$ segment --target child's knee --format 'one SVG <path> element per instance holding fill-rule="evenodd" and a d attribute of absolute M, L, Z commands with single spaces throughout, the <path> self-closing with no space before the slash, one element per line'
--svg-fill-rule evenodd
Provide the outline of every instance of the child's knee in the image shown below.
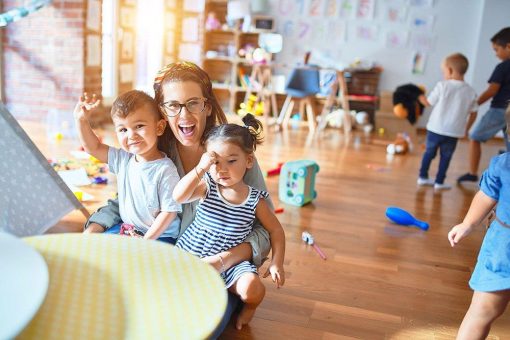
<path fill-rule="evenodd" d="M 494 321 L 496 319 L 503 314 L 505 310 L 504 306 L 492 303 L 488 301 L 480 301 L 472 305 L 475 313 L 479 318 L 484 319 L 490 322 Z"/>
<path fill-rule="evenodd" d="M 252 273 L 246 274 L 240 277 L 237 283 L 237 292 L 243 302 L 251 304 L 257 303 L 257 304 L 261 302 L 265 294 L 265 287 L 260 279 L 258 275 Z"/>

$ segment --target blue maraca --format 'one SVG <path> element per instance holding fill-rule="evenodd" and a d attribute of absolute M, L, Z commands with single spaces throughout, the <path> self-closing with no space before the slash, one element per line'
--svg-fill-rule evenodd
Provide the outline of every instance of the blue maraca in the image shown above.
<path fill-rule="evenodd" d="M 409 213 L 401 208 L 395 207 L 388 207 L 386 211 L 386 215 L 388 219 L 389 219 L 395 223 L 408 226 L 413 225 L 425 231 L 429 229 L 429 224 L 426 222 L 417 219 Z"/>

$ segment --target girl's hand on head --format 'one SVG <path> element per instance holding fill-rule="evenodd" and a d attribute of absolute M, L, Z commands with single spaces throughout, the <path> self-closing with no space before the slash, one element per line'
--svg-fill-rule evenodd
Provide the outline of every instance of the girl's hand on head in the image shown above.
<path fill-rule="evenodd" d="M 212 165 L 216 163 L 216 160 L 217 156 L 215 152 L 205 152 L 202 156 L 200 161 L 198 165 L 199 168 L 206 172 L 209 170 Z"/>
<path fill-rule="evenodd" d="M 271 275 L 272 281 L 276 283 L 277 287 L 278 288 L 279 288 L 284 285 L 285 281 L 285 274 L 283 266 L 280 266 L 276 264 L 272 263 L 269 266 L 263 276 L 265 278 L 270 275 Z"/>
<path fill-rule="evenodd" d="M 96 96 L 94 93 L 91 98 L 87 93 L 84 93 L 82 97 L 81 95 L 75 107 L 73 114 L 75 119 L 87 118 L 87 114 L 92 110 L 98 107 L 100 103 L 100 100 L 96 98 Z"/>
<path fill-rule="evenodd" d="M 453 247 L 458 243 L 472 231 L 472 227 L 471 227 L 462 223 L 453 227 L 448 234 L 448 239 L 450 243 L 451 247 Z"/>

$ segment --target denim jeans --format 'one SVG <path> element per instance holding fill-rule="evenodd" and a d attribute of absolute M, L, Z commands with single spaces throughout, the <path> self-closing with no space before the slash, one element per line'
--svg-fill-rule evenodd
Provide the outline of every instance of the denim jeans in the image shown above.
<path fill-rule="evenodd" d="M 426 148 L 425 152 L 423 156 L 419 176 L 421 178 L 428 178 L 428 171 L 432 161 L 436 156 L 439 148 L 440 154 L 440 158 L 438 170 L 435 181 L 434 183 L 443 184 L 446 177 L 446 173 L 457 144 L 458 138 L 440 135 L 430 131 L 427 131 Z"/>

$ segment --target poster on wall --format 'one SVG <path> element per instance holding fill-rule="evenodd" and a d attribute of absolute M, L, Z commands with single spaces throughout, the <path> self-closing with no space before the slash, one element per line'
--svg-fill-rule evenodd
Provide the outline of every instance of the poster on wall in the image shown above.
<path fill-rule="evenodd" d="M 411 47 L 416 50 L 424 52 L 428 52 L 433 50 L 434 38 L 433 36 L 425 32 L 414 32 L 411 37 Z"/>
<path fill-rule="evenodd" d="M 355 17 L 357 5 L 357 1 L 355 0 L 340 0 L 339 11 L 339 17 L 343 19 L 351 19 Z"/>
<path fill-rule="evenodd" d="M 413 56 L 412 63 L 412 74 L 419 75 L 425 74 L 424 73 L 425 69 L 426 55 L 425 53 L 421 52 L 415 52 Z"/>
<path fill-rule="evenodd" d="M 356 17 L 359 19 L 363 19 L 372 20 L 374 16 L 375 4 L 375 0 L 358 0 L 358 6 L 356 12 Z"/>
<path fill-rule="evenodd" d="M 129 83 L 133 82 L 134 78 L 133 73 L 133 68 L 134 68 L 132 63 L 123 63 L 119 65 L 119 77 L 120 83 Z"/>
<path fill-rule="evenodd" d="M 89 34 L 86 39 L 87 43 L 86 66 L 96 67 L 97 66 L 101 66 L 101 41 L 99 36 L 95 35 Z"/>
<path fill-rule="evenodd" d="M 387 7 L 386 12 L 386 17 L 389 23 L 404 23 L 407 17 L 407 7 L 403 6 L 393 5 L 391 5 Z"/>
<path fill-rule="evenodd" d="M 405 48 L 407 45 L 409 34 L 408 32 L 402 31 L 391 31 L 387 33 L 386 40 L 386 47 L 391 49 L 398 48 Z"/>
<path fill-rule="evenodd" d="M 101 11 L 100 4 L 99 0 L 89 0 L 87 4 L 87 11 L 86 28 L 94 31 L 99 32 L 101 28 L 101 24 L 100 20 L 101 16 Z"/>
<path fill-rule="evenodd" d="M 424 15 L 418 14 L 420 15 L 414 15 L 411 19 L 411 26 L 415 29 L 420 29 L 430 31 L 433 29 L 434 20 L 434 16 L 432 15 Z"/>
<path fill-rule="evenodd" d="M 325 9 L 325 16 L 328 17 L 336 17 L 338 14 L 339 7 L 338 5 L 338 1 L 336 0 L 327 0 L 326 6 Z"/>
<path fill-rule="evenodd" d="M 311 17 L 323 17 L 325 14 L 325 10 L 326 0 L 310 0 L 308 15 Z"/>
<path fill-rule="evenodd" d="M 378 37 L 378 34 L 377 25 L 363 24 L 359 24 L 356 28 L 356 37 L 358 40 L 367 41 L 376 41 Z"/>

